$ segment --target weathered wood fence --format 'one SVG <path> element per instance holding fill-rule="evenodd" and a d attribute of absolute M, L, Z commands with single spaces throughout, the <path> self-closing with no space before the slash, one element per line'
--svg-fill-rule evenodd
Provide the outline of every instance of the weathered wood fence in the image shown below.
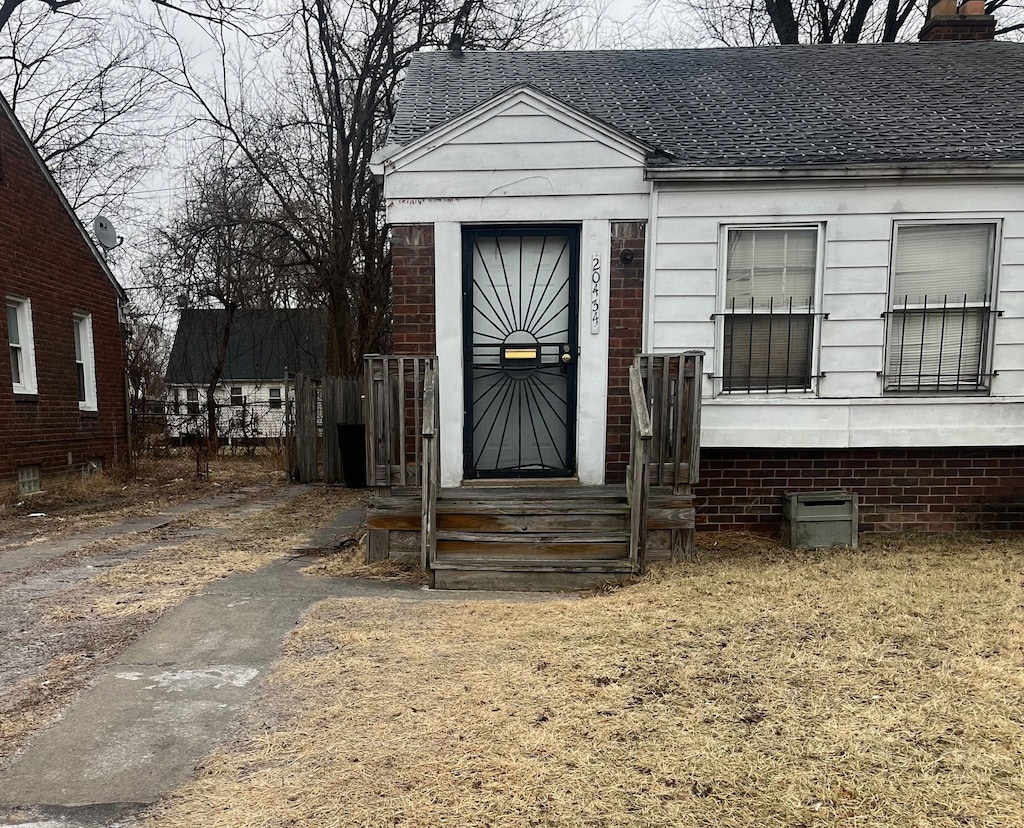
<path fill-rule="evenodd" d="M 295 379 L 294 421 L 294 469 L 302 482 L 323 481 L 328 483 L 353 482 L 344 480 L 342 447 L 339 441 L 339 425 L 358 425 L 364 423 L 364 410 L 362 396 L 362 383 L 359 379 L 342 377 L 326 377 L 316 380 L 299 373 Z"/>
<path fill-rule="evenodd" d="M 425 377 L 428 368 L 436 368 L 436 357 L 367 355 L 364 364 L 366 391 L 366 422 L 369 433 L 367 461 L 367 484 L 376 489 L 389 489 L 393 486 L 420 486 L 423 414 L 423 398 Z"/>
<path fill-rule="evenodd" d="M 643 383 L 645 399 L 649 406 L 651 437 L 650 442 L 649 475 L 651 486 L 670 487 L 673 495 L 690 495 L 694 484 L 699 482 L 701 409 L 701 388 L 704 351 L 689 351 L 675 354 L 639 354 L 634 365 Z M 673 560 L 690 557 L 694 554 L 694 530 L 672 530 L 670 537 L 670 553 Z"/>

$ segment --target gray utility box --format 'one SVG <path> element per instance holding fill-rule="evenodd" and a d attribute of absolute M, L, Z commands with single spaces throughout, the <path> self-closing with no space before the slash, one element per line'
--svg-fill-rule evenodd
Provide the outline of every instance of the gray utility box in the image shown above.
<path fill-rule="evenodd" d="M 848 491 L 834 490 L 828 491 L 785 493 L 783 505 L 783 540 L 790 548 L 799 549 L 845 545 L 856 548 L 858 539 L 858 507 L 856 494 Z"/>

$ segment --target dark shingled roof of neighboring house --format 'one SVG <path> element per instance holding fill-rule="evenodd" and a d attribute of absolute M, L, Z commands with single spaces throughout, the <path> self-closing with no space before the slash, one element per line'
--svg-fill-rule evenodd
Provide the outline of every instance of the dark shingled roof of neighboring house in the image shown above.
<path fill-rule="evenodd" d="M 686 50 L 539 52 L 466 52 L 460 57 L 447 52 L 419 53 L 413 56 L 388 141 L 401 146 L 510 88 L 528 85 L 605 123 L 670 156 L 650 162 L 689 167 L 735 167 L 858 163 L 975 162 L 1024 161 L 1024 44 L 1005 42 L 939 42 L 927 43 L 812 45 Z"/>
<path fill-rule="evenodd" d="M 286 369 L 293 373 L 303 372 L 313 377 L 322 377 L 324 368 L 326 325 L 324 312 L 320 309 L 239 309 L 233 315 L 222 381 L 254 382 L 284 379 Z M 227 312 L 222 309 L 183 309 L 181 314 L 169 360 L 166 381 L 176 385 L 207 385 L 212 377 Z"/>

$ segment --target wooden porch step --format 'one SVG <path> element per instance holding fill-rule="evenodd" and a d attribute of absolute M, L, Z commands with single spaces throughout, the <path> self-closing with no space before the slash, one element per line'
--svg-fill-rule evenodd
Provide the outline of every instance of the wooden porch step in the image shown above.
<path fill-rule="evenodd" d="M 620 584 L 628 581 L 632 576 L 632 571 L 624 569 L 610 569 L 596 566 L 569 569 L 561 565 L 553 565 L 540 569 L 524 569 L 508 565 L 502 569 L 461 566 L 457 568 L 436 567 L 431 573 L 431 586 L 436 589 L 460 590 L 535 591 L 557 592 L 590 589 L 610 584 Z"/>
<path fill-rule="evenodd" d="M 449 534 L 443 535 L 439 533 L 437 542 L 436 561 L 455 561 L 478 560 L 489 562 L 502 559 L 528 561 L 542 559 L 558 560 L 567 563 L 589 559 L 605 561 L 629 560 L 629 536 L 575 536 L 569 535 L 549 536 L 495 534 L 491 535 L 471 535 Z"/>
<path fill-rule="evenodd" d="M 566 530 L 581 529 L 618 530 L 618 520 L 628 513 L 624 486 L 604 486 L 499 488 L 495 487 L 469 487 L 443 490 L 438 500 L 438 530 L 520 532 L 550 529 Z M 421 494 L 418 488 L 396 490 L 391 496 L 372 498 L 367 510 L 367 528 L 418 531 L 421 525 Z M 652 488 L 648 508 L 648 529 L 685 529 L 694 527 L 695 515 L 693 495 L 673 495 L 670 489 Z M 525 515 L 533 516 L 528 524 L 516 519 Z M 546 514 L 553 517 L 547 524 L 540 518 Z"/>
<path fill-rule="evenodd" d="M 474 555 L 450 554 L 435 562 L 434 569 L 457 570 L 542 572 L 582 572 L 605 573 L 633 573 L 629 560 L 578 559 L 570 561 L 537 557 L 532 559 L 496 558 L 484 560 Z"/>

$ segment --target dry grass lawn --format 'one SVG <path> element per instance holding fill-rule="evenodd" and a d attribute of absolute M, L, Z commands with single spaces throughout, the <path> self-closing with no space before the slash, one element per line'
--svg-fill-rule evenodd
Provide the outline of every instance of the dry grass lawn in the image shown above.
<path fill-rule="evenodd" d="M 669 566 L 630 588 L 576 599 L 419 601 L 396 598 L 322 603 L 296 632 L 237 743 L 208 759 L 195 781 L 168 798 L 143 821 L 147 828 L 183 826 L 724 826 L 1024 826 L 1024 542 L 968 538 L 872 541 L 859 551 L 787 552 L 762 539 L 706 536 L 698 564 Z"/>

